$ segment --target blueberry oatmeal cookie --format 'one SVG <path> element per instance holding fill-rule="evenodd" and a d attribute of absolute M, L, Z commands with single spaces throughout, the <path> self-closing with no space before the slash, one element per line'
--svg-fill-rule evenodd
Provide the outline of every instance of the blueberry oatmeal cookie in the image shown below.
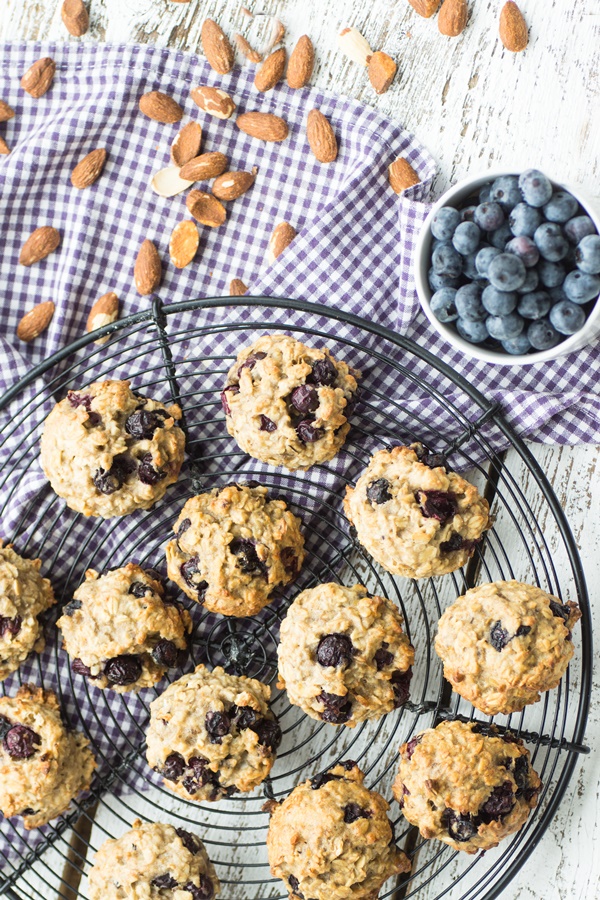
<path fill-rule="evenodd" d="M 286 689 L 291 703 L 302 708 L 309 716 L 332 724 L 353 727 L 363 720 L 379 717 L 404 704 L 408 698 L 415 651 L 402 629 L 403 618 L 390 600 L 377 596 L 370 596 L 364 586 L 344 587 L 334 583 L 326 583 L 302 592 L 291 605 L 281 625 L 278 651 L 279 665 L 279 687 Z"/>
<path fill-rule="evenodd" d="M 147 760 L 149 765 L 163 776 L 167 787 L 184 798 L 199 801 L 215 801 L 238 792 L 249 792 L 262 783 L 272 768 L 282 735 L 277 719 L 269 707 L 270 688 L 255 679 L 227 674 L 220 666 L 211 671 L 200 664 L 193 673 L 187 674 L 172 684 L 150 704 L 150 723 L 147 735 Z"/>
<path fill-rule="evenodd" d="M 304 559 L 304 539 L 300 530 L 300 519 L 293 515 L 282 499 L 270 499 L 266 487 L 252 483 L 228 485 L 191 498 L 186 502 L 174 528 L 177 537 L 167 544 L 166 551 L 168 577 L 173 581 L 191 598 L 204 605 L 209 611 L 237 617 L 254 615 L 270 602 L 274 590 L 290 584 L 298 575 Z"/>
<path fill-rule="evenodd" d="M 178 405 L 166 406 L 161 402 L 146 398 L 131 391 L 128 381 L 108 380 L 94 383 L 80 391 L 72 391 L 54 407 L 46 420 L 41 441 L 41 465 L 55 492 L 64 499 L 70 508 L 87 516 L 111 517 L 124 515 L 138 509 L 148 509 L 165 494 L 167 487 L 176 481 L 183 461 L 185 437 L 183 432 L 175 423 L 182 417 Z"/>
<path fill-rule="evenodd" d="M 87 570 L 84 581 L 76 591 L 56 625 L 62 631 L 64 647 L 71 658 L 72 671 L 86 676 L 98 687 L 123 693 L 153 686 L 164 677 L 167 669 L 184 665 L 187 658 L 187 636 L 192 626 L 189 613 L 177 605 L 165 601 L 164 590 L 157 573 L 131 563 L 102 575 L 92 570 Z"/>
<path fill-rule="evenodd" d="M 0 809 L 6 817 L 18 815 L 23 817 L 23 825 L 29 830 L 43 825 L 67 810 L 73 798 L 89 788 L 96 764 L 87 739 L 80 733 L 67 731 L 61 719 L 59 704 L 54 693 L 26 684 L 17 691 L 16 697 L 0 697 Z"/>
<path fill-rule="evenodd" d="M 515 581 L 499 581 L 471 589 L 448 608 L 439 621 L 435 649 L 444 664 L 444 675 L 457 693 L 487 715 L 506 714 L 521 711 L 527 704 L 538 702 L 541 693 L 557 687 L 573 655 L 572 630 L 581 615 L 579 608 L 573 601 L 564 604 L 556 597 L 535 586 Z"/>
<path fill-rule="evenodd" d="M 325 773 L 308 780 L 295 788 L 283 802 L 270 804 L 272 812 L 267 839 L 268 856 L 272 875 L 282 879 L 292 900 L 375 900 L 384 882 L 393 875 L 410 871 L 410 863 L 406 855 L 396 847 L 392 825 L 387 816 L 389 805 L 381 795 L 363 785 L 364 775 L 353 761 L 344 761 Z"/>
<path fill-rule="evenodd" d="M 45 645 L 42 626 L 37 617 L 52 606 L 56 602 L 50 581 L 40 575 L 41 560 L 26 559 L 17 554 L 11 545 L 3 546 L 0 540 L 0 682 L 16 670 L 32 651 L 41 652 Z"/>
<path fill-rule="evenodd" d="M 421 578 L 450 573 L 464 565 L 472 555 L 485 530 L 491 526 L 488 502 L 480 496 L 478 490 L 461 476 L 449 470 L 443 455 L 430 453 L 420 444 L 377 451 L 353 488 L 347 487 L 344 506 L 347 517 L 356 530 L 358 539 L 372 557 L 389 572 L 411 578 Z"/>
<path fill-rule="evenodd" d="M 283 466 L 289 470 L 306 469 L 315 464 L 331 460 L 343 446 L 350 427 L 348 420 L 360 373 L 343 362 L 335 360 L 327 349 L 310 348 L 291 337 L 283 334 L 263 336 L 240 352 L 228 375 L 228 379 L 221 396 L 228 431 L 244 451 L 253 457 L 275 466 Z"/>
<path fill-rule="evenodd" d="M 165 900 L 212 900 L 220 894 L 220 884 L 205 848 L 199 837 L 182 828 L 160 823 L 142 823 L 139 819 L 134 821 L 132 829 L 116 840 L 109 839 L 104 842 L 96 854 L 94 864 L 89 874 L 89 900 L 147 900 L 158 898 Z"/>
<path fill-rule="evenodd" d="M 537 803 L 541 782 L 530 764 L 530 756 L 522 741 L 511 734 L 499 736 L 493 726 L 455 721 L 442 723 L 419 734 L 401 746 L 399 771 L 392 790 L 407 820 L 418 827 L 422 836 L 428 839 L 435 838 L 458 850 L 474 853 L 495 847 L 502 839 L 520 829 Z"/>

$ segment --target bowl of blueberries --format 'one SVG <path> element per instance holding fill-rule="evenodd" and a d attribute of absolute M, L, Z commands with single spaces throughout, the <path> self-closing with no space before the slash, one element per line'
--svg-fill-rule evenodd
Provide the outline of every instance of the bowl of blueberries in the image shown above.
<path fill-rule="evenodd" d="M 578 192 L 552 181 L 538 169 L 529 169 L 519 174 L 500 172 L 464 180 L 449 190 L 431 209 L 417 243 L 415 275 L 417 291 L 424 312 L 437 332 L 456 348 L 473 357 L 495 364 L 537 363 L 563 356 L 592 342 L 600 333 L 600 218 Z"/>

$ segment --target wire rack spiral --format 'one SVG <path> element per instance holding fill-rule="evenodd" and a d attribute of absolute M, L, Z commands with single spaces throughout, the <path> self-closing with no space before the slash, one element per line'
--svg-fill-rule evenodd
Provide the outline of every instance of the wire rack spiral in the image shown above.
<path fill-rule="evenodd" d="M 4 535 L 21 554 L 43 559 L 43 574 L 51 576 L 59 602 L 46 621 L 47 647 L 1 685 L 9 695 L 27 681 L 57 690 L 66 721 L 89 736 L 99 765 L 90 793 L 75 802 L 70 813 L 36 832 L 26 834 L 16 819 L 0 820 L 0 896 L 31 900 L 87 898 L 87 874 L 100 843 L 127 830 L 136 818 L 168 822 L 198 832 L 218 870 L 224 900 L 275 900 L 288 894 L 269 872 L 264 845 L 269 816 L 261 810 L 266 798 L 285 796 L 297 783 L 343 759 L 354 758 L 366 774 L 366 783 L 390 800 L 398 746 L 415 732 L 447 718 L 474 718 L 474 710 L 450 691 L 432 646 L 437 621 L 446 605 L 475 583 L 515 577 L 579 602 L 583 613 L 574 659 L 560 686 L 522 714 L 497 718 L 498 727 L 515 730 L 526 740 L 544 785 L 540 803 L 522 830 L 493 851 L 468 858 L 439 843 L 423 841 L 392 802 L 390 811 L 399 845 L 412 857 L 412 873 L 384 886 L 380 897 L 467 900 L 497 897 L 540 840 L 565 793 L 583 744 L 591 686 L 592 655 L 590 609 L 576 544 L 555 495 L 528 449 L 506 424 L 498 409 L 429 352 L 385 329 L 345 313 L 298 301 L 246 297 L 190 301 L 165 307 L 157 298 L 151 309 L 102 329 L 112 340 L 100 349 L 86 335 L 34 369 L 0 399 L 3 414 L 0 482 Z M 186 803 L 168 791 L 145 763 L 144 744 L 149 704 L 168 682 L 134 696 L 100 691 L 72 673 L 53 624 L 88 568 L 101 570 L 133 560 L 164 572 L 164 546 L 181 506 L 193 493 L 236 480 L 257 480 L 285 498 L 306 525 L 308 556 L 299 582 L 254 618 L 236 620 L 213 616 L 181 596 L 195 621 L 188 669 L 201 662 L 269 682 L 284 737 L 271 777 L 253 795 L 207 804 Z M 155 509 L 125 517 L 115 537 L 113 520 L 86 520 L 66 509 L 41 478 L 38 459 L 41 424 L 53 402 L 94 379 L 131 377 L 135 390 L 179 402 L 184 412 L 188 458 L 179 481 Z M 296 592 L 310 585 L 331 580 L 362 584 L 398 603 L 417 653 L 410 702 L 395 713 L 353 729 L 336 728 L 305 717 L 276 687 L 276 652 L 279 624 Z M 467 568 L 443 578 L 413 582 L 385 574 L 354 541 L 340 507 L 344 486 L 354 481 L 375 448 L 417 440 L 448 455 L 452 467 L 468 471 L 491 503 L 496 522 Z M 247 458 L 226 434 L 218 395 L 237 349 L 261 334 L 284 330 L 312 346 L 326 345 L 349 363 L 364 362 L 361 395 L 346 446 L 333 463 L 303 473 L 274 470 Z M 494 452 L 492 444 L 512 447 L 508 456 Z"/>

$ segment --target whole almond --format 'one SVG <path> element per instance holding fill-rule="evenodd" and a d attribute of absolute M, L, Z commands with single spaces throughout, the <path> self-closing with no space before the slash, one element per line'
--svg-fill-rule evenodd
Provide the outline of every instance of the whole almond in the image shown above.
<path fill-rule="evenodd" d="M 441 0 L 408 0 L 409 3 L 419 15 L 425 18 L 429 18 L 433 16 L 439 7 Z"/>
<path fill-rule="evenodd" d="M 14 117 L 15 113 L 13 109 L 3 100 L 0 99 L 0 122 L 4 122 Z"/>
<path fill-rule="evenodd" d="M 370 58 L 368 64 L 368 73 L 370 82 L 377 94 L 383 94 L 388 90 L 395 76 L 397 70 L 397 66 L 394 60 L 387 53 L 380 51 L 376 51 Z"/>
<path fill-rule="evenodd" d="M 215 196 L 222 201 L 229 201 L 237 199 L 249 189 L 253 184 L 255 180 L 257 170 L 255 166 L 251 172 L 241 171 L 232 171 L 226 172 L 215 179 L 212 187 L 212 191 Z"/>
<path fill-rule="evenodd" d="M 206 19 L 202 25 L 201 34 L 201 42 L 204 53 L 209 63 L 214 70 L 220 74 L 227 74 L 233 67 L 235 59 L 234 51 L 227 37 L 218 24 L 213 19 Z"/>
<path fill-rule="evenodd" d="M 314 53 L 314 48 L 311 40 L 307 35 L 303 35 L 299 39 L 290 57 L 287 72 L 287 82 L 289 87 L 293 89 L 299 89 L 305 86 L 309 82 L 313 72 L 315 58 Z"/>
<path fill-rule="evenodd" d="M 242 296 L 246 294 L 248 290 L 247 286 L 244 283 L 241 279 L 233 279 L 230 283 L 230 296 Z"/>
<path fill-rule="evenodd" d="M 118 319 L 119 309 L 119 301 L 117 295 L 113 292 L 108 292 L 97 300 L 93 305 L 88 316 L 86 327 L 86 332 L 89 333 L 114 322 Z M 110 339 L 108 335 L 93 342 L 98 345 L 102 345 Z"/>
<path fill-rule="evenodd" d="M 509 0 L 501 10 L 499 30 L 501 40 L 505 48 L 512 52 L 521 52 L 528 46 L 528 31 L 526 22 L 519 8 L 516 3 Z"/>
<path fill-rule="evenodd" d="M 55 304 L 51 301 L 46 301 L 37 304 L 22 317 L 17 327 L 17 335 L 19 339 L 25 342 L 30 342 L 46 330 L 54 314 L 55 308 Z"/>
<path fill-rule="evenodd" d="M 398 157 L 388 168 L 388 176 L 390 185 L 396 194 L 400 194 L 410 187 L 420 182 L 420 178 L 408 161 L 402 157 Z"/>
<path fill-rule="evenodd" d="M 355 27 L 345 27 L 338 35 L 338 45 L 342 52 L 352 60 L 358 64 L 366 66 L 369 58 L 373 52 L 369 44 L 362 34 Z"/>
<path fill-rule="evenodd" d="M 5 140 L 1 137 L 0 138 L 0 155 L 9 155 L 11 151 Z"/>
<path fill-rule="evenodd" d="M 308 113 L 306 131 L 309 144 L 312 151 L 317 160 L 322 163 L 332 163 L 337 157 L 338 150 L 336 137 L 330 123 L 324 115 L 317 109 L 313 109 Z"/>
<path fill-rule="evenodd" d="M 152 91 L 143 95 L 140 99 L 139 104 L 139 108 L 142 113 L 151 119 L 166 124 L 172 124 L 180 121 L 183 116 L 183 110 L 179 103 L 170 96 L 162 92 L 156 91 Z"/>
<path fill-rule="evenodd" d="M 196 122 L 191 121 L 184 126 L 178 133 L 171 146 L 171 150 L 170 154 L 172 162 L 177 166 L 181 167 L 192 159 L 200 154 L 200 150 L 202 137 L 202 127 Z"/>
<path fill-rule="evenodd" d="M 180 170 L 179 174 L 181 178 L 192 182 L 212 179 L 220 175 L 227 169 L 228 161 L 227 157 L 223 153 L 217 152 L 208 152 L 196 157 L 184 165 Z"/>
<path fill-rule="evenodd" d="M 157 289 L 160 284 L 162 275 L 162 268 L 160 258 L 156 247 L 151 240 L 145 239 L 142 244 L 138 253 L 134 268 L 134 278 L 136 287 L 139 294 L 143 296 L 151 294 Z"/>
<path fill-rule="evenodd" d="M 237 127 L 243 132 L 252 137 L 268 142 L 279 142 L 285 140 L 288 135 L 288 124 L 281 118 L 269 113 L 254 111 L 240 114 L 236 120 Z"/>
<path fill-rule="evenodd" d="M 455 37 L 461 34 L 466 26 L 468 15 L 468 11 L 467 0 L 444 0 L 438 16 L 438 24 L 439 30 L 443 35 Z"/>
<path fill-rule="evenodd" d="M 270 238 L 267 250 L 267 260 L 271 265 L 291 243 L 297 235 L 296 230 L 288 222 L 282 221 L 274 229 Z"/>
<path fill-rule="evenodd" d="M 170 258 L 173 264 L 176 268 L 181 269 L 188 265 L 193 259 L 197 251 L 199 244 L 199 233 L 196 224 L 190 220 L 185 220 L 178 223 L 173 230 L 170 240 L 169 247 Z"/>
<path fill-rule="evenodd" d="M 286 56 L 286 52 L 284 48 L 280 48 L 269 55 L 257 71 L 255 76 L 254 83 L 257 90 L 261 92 L 266 92 L 272 89 L 283 77 L 285 70 Z"/>
<path fill-rule="evenodd" d="M 246 59 L 254 63 L 262 62 L 262 55 L 252 47 L 246 38 L 237 32 L 234 37 L 238 49 Z"/>
<path fill-rule="evenodd" d="M 21 87 L 32 96 L 37 99 L 44 95 L 52 85 L 56 69 L 54 61 L 50 58 L 41 58 L 34 63 L 21 78 Z"/>
<path fill-rule="evenodd" d="M 74 187 L 78 189 L 84 189 L 92 185 L 99 177 L 104 167 L 107 156 L 107 151 L 103 148 L 99 148 L 92 151 L 83 158 L 74 168 L 71 175 L 71 182 Z"/>
<path fill-rule="evenodd" d="M 236 107 L 234 102 L 230 96 L 224 91 L 220 89 L 208 86 L 199 86 L 191 90 L 191 96 L 194 102 L 204 111 L 220 119 L 227 119 L 231 117 Z"/>
<path fill-rule="evenodd" d="M 189 211 L 194 218 L 201 223 L 209 227 L 218 227 L 224 223 L 226 219 L 226 212 L 225 208 L 219 200 L 210 194 L 197 190 L 191 190 L 186 199 L 186 205 Z"/>
<path fill-rule="evenodd" d="M 43 226 L 36 229 L 29 237 L 21 249 L 19 260 L 20 264 L 27 267 L 46 258 L 49 254 L 56 250 L 60 243 L 61 237 L 60 233 L 56 228 L 49 226 Z"/>
<path fill-rule="evenodd" d="M 61 12 L 62 20 L 69 33 L 74 36 L 79 37 L 85 34 L 89 27 L 89 16 L 83 0 L 64 0 Z"/>

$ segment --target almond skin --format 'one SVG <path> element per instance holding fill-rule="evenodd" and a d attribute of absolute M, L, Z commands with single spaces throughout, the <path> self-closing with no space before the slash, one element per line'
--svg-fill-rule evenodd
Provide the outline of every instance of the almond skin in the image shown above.
<path fill-rule="evenodd" d="M 385 93 L 389 88 L 397 72 L 397 66 L 394 60 L 387 54 L 381 51 L 376 51 L 370 58 L 368 64 L 368 73 L 371 84 L 378 95 Z"/>
<path fill-rule="evenodd" d="M 248 290 L 247 286 L 244 283 L 241 279 L 233 279 L 230 283 L 230 296 L 242 296 L 246 294 Z"/>
<path fill-rule="evenodd" d="M 84 189 L 90 186 L 98 179 L 102 172 L 107 158 L 107 151 L 103 148 L 99 148 L 92 151 L 83 158 L 75 167 L 71 175 L 71 182 L 74 187 L 78 189 Z"/>
<path fill-rule="evenodd" d="M 229 119 L 237 107 L 231 97 L 224 91 L 220 89 L 208 86 L 199 86 L 191 90 L 191 96 L 194 102 L 204 111 L 220 119 Z"/>
<path fill-rule="evenodd" d="M 29 342 L 33 340 L 46 330 L 54 314 L 55 308 L 55 304 L 51 301 L 46 301 L 38 304 L 26 313 L 21 319 L 17 327 L 17 335 L 19 339 L 25 342 Z"/>
<path fill-rule="evenodd" d="M 234 38 L 238 49 L 243 56 L 251 62 L 256 63 L 261 62 L 263 58 L 261 54 L 253 48 L 244 36 L 238 33 L 233 36 Z"/>
<path fill-rule="evenodd" d="M 235 200 L 245 193 L 254 183 L 257 170 L 255 167 L 252 172 L 240 171 L 234 171 L 226 172 L 215 179 L 212 188 L 212 192 L 219 200 L 226 201 Z"/>
<path fill-rule="evenodd" d="M 240 114 L 235 121 L 238 128 L 249 136 L 268 142 L 279 142 L 286 139 L 289 132 L 287 123 L 281 118 L 272 114 L 255 111 Z"/>
<path fill-rule="evenodd" d="M 271 265 L 291 243 L 297 235 L 296 230 L 287 222 L 284 221 L 277 224 L 272 233 L 267 250 L 267 260 Z"/>
<path fill-rule="evenodd" d="M 224 223 L 226 219 L 226 212 L 225 208 L 219 200 L 210 194 L 197 190 L 191 190 L 186 199 L 186 207 L 194 218 L 201 223 L 209 227 L 218 227 Z"/>
<path fill-rule="evenodd" d="M 509 0 L 501 10 L 499 30 L 501 40 L 505 48 L 511 52 L 521 52 L 528 46 L 528 31 L 526 22 L 519 8 L 516 3 Z"/>
<path fill-rule="evenodd" d="M 5 140 L 1 137 L 0 138 L 0 155 L 9 155 L 11 151 Z"/>
<path fill-rule="evenodd" d="M 290 57 L 287 72 L 287 82 L 289 87 L 293 89 L 300 89 L 308 84 L 313 73 L 315 57 L 313 43 L 307 35 L 303 35 L 299 39 Z"/>
<path fill-rule="evenodd" d="M 0 122 L 4 122 L 14 117 L 15 113 L 13 109 L 4 101 L 0 99 Z"/>
<path fill-rule="evenodd" d="M 396 194 L 400 194 L 410 187 L 420 182 L 420 178 L 408 161 L 399 156 L 388 168 L 388 176 L 390 185 Z"/>
<path fill-rule="evenodd" d="M 183 116 L 183 110 L 179 103 L 167 94 L 157 91 L 153 91 L 145 94 L 140 98 L 139 104 L 139 108 L 142 113 L 151 119 L 166 124 L 172 124 L 180 121 Z"/>
<path fill-rule="evenodd" d="M 330 123 L 324 115 L 318 109 L 313 109 L 308 113 L 306 131 L 309 144 L 312 151 L 317 160 L 322 163 L 332 163 L 337 157 L 338 150 L 336 138 Z"/>
<path fill-rule="evenodd" d="M 134 268 L 134 279 L 138 293 L 143 296 L 151 294 L 157 289 L 161 281 L 162 273 L 162 267 L 159 255 L 156 247 L 152 241 L 146 238 L 143 242 L 138 253 Z"/>
<path fill-rule="evenodd" d="M 444 35 L 452 37 L 456 37 L 462 33 L 466 25 L 468 16 L 468 11 L 467 0 L 444 0 L 438 16 L 438 23 L 439 31 Z"/>
<path fill-rule="evenodd" d="M 425 18 L 430 18 L 435 14 L 440 5 L 441 0 L 408 0 L 409 3 L 419 15 Z"/>
<path fill-rule="evenodd" d="M 180 130 L 172 144 L 170 154 L 172 162 L 177 166 L 181 167 L 200 154 L 200 150 L 202 137 L 202 128 L 198 123 L 193 121 L 188 123 Z"/>
<path fill-rule="evenodd" d="M 27 71 L 21 78 L 21 87 L 33 97 L 37 99 L 41 97 L 48 91 L 52 84 L 56 69 L 56 65 L 50 57 L 37 60 Z"/>
<path fill-rule="evenodd" d="M 61 12 L 62 20 L 69 33 L 74 36 L 79 37 L 85 34 L 89 27 L 89 16 L 83 0 L 64 0 Z"/>
<path fill-rule="evenodd" d="M 21 249 L 19 260 L 20 264 L 27 267 L 46 258 L 49 254 L 56 250 L 60 243 L 61 237 L 60 233 L 56 228 L 49 226 L 43 226 L 36 229 L 29 237 Z"/>
<path fill-rule="evenodd" d="M 170 257 L 173 264 L 176 268 L 181 269 L 188 265 L 193 259 L 197 251 L 199 244 L 199 233 L 196 224 L 190 220 L 184 220 L 176 225 L 171 235 L 169 246 Z"/>
<path fill-rule="evenodd" d="M 284 48 L 280 48 L 269 55 L 259 68 L 255 75 L 254 84 L 257 90 L 261 92 L 266 92 L 272 89 L 283 77 L 285 70 L 286 56 L 286 52 Z"/>
<path fill-rule="evenodd" d="M 219 152 L 210 152 L 198 156 L 187 163 L 182 167 L 179 174 L 182 179 L 190 181 L 199 181 L 212 179 L 220 175 L 227 169 L 228 161 L 227 157 L 223 154 Z"/>
<path fill-rule="evenodd" d="M 213 19 L 206 19 L 202 25 L 201 34 L 201 42 L 204 53 L 209 63 L 214 70 L 220 74 L 227 74 L 233 67 L 235 60 L 234 50 L 227 37 L 218 24 Z"/>
<path fill-rule="evenodd" d="M 114 292 L 108 292 L 97 300 L 93 305 L 88 316 L 86 327 L 86 333 L 94 331 L 117 320 L 119 313 L 119 300 L 117 296 Z M 102 345 L 110 339 L 108 335 L 93 342 L 98 345 Z"/>

